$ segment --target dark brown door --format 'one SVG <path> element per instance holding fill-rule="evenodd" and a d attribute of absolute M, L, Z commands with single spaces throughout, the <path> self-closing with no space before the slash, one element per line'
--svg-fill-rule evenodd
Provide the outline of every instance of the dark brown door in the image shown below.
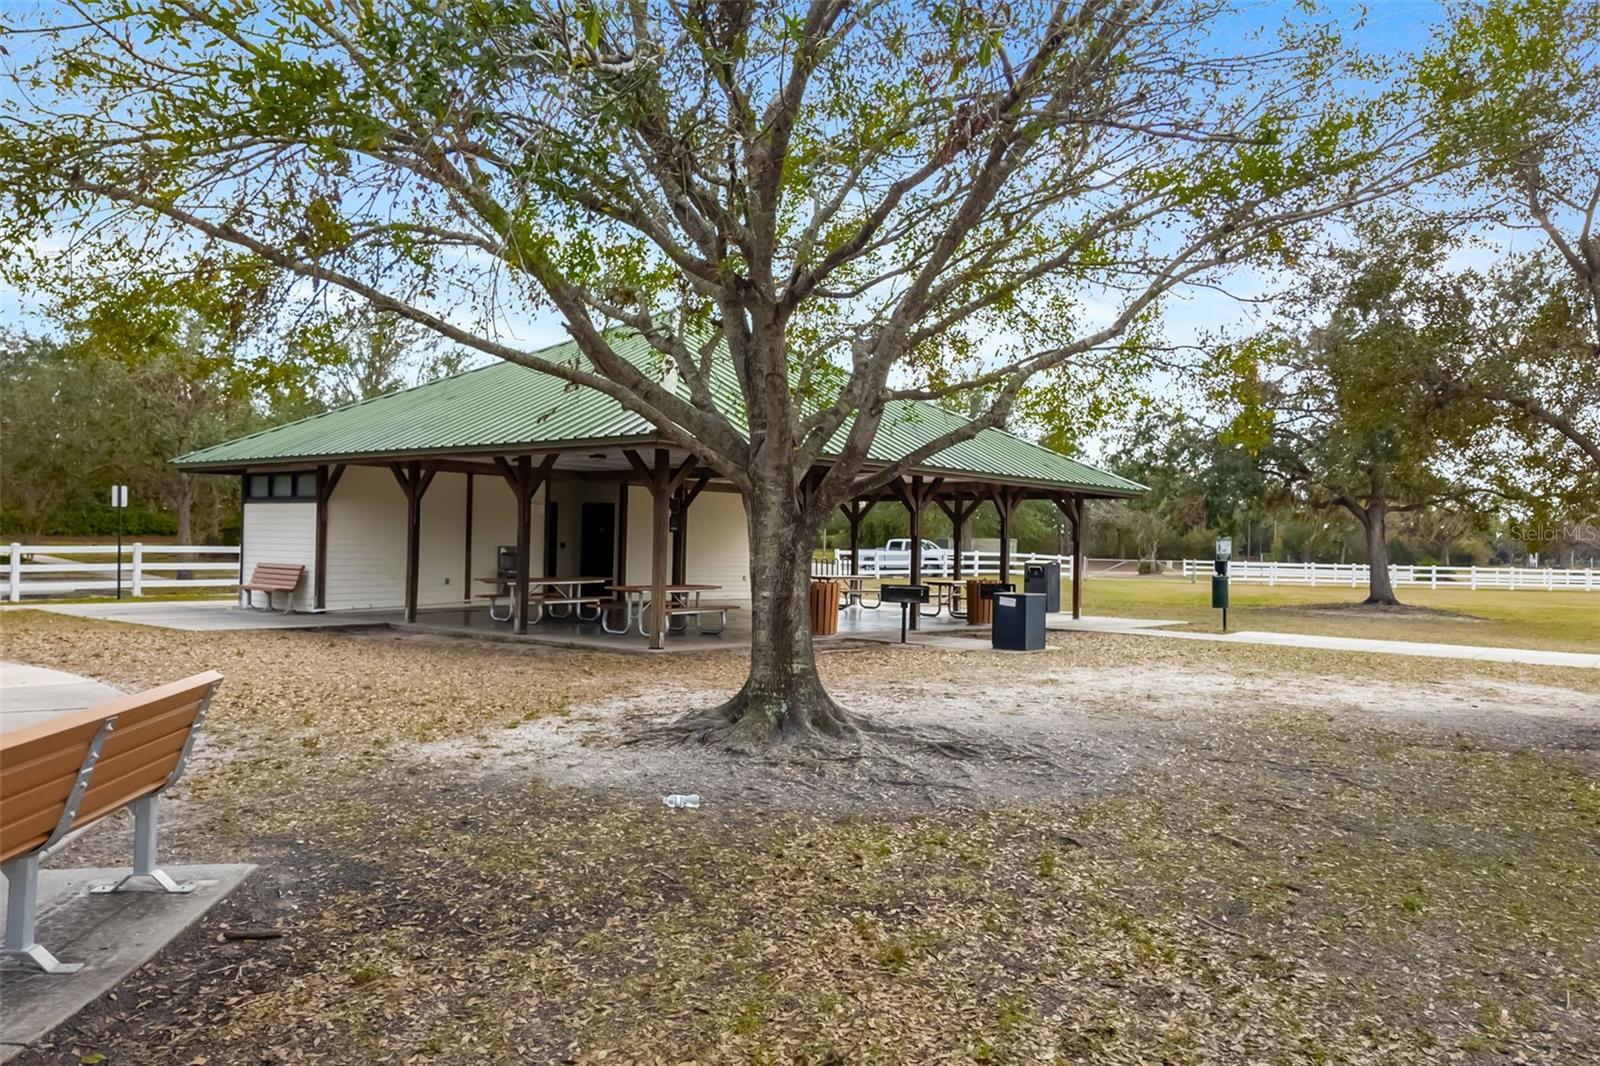
<path fill-rule="evenodd" d="M 613 576 L 615 556 L 615 504 L 607 502 L 584 502 L 582 506 L 580 527 L 579 566 L 580 573 L 585 576 Z M 596 595 L 603 593 L 603 586 L 593 586 L 585 594 Z"/>

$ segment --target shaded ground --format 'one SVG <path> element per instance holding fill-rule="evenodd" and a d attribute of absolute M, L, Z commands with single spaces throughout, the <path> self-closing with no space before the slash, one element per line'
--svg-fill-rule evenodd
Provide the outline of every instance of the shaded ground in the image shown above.
<path fill-rule="evenodd" d="M 92 1051 L 112 1063 L 605 1061 L 718 1062 L 1252 1062 L 1593 1061 L 1600 1056 L 1600 681 L 1588 672 L 1215 645 L 1084 634 L 1052 635 L 1053 650 L 1031 657 L 876 647 L 824 655 L 829 684 L 859 710 L 992 739 L 990 760 L 811 764 L 742 760 L 629 742 L 643 725 L 732 691 L 742 674 L 738 655 L 643 658 L 405 638 L 286 632 L 187 634 L 24 613 L 0 616 L 5 656 L 137 688 L 212 665 L 227 674 L 203 758 L 173 811 L 166 849 L 173 859 L 254 860 L 268 869 L 191 934 L 24 1062 L 71 1062 Z M 120 861 L 121 827 L 91 833 L 57 862 Z M 675 815 L 658 803 L 667 791 L 701 791 L 707 806 Z"/>

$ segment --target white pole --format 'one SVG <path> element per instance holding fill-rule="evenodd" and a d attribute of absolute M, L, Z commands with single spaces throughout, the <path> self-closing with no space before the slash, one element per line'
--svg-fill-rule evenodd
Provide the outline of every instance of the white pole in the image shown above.
<path fill-rule="evenodd" d="M 10 551 L 8 567 L 8 594 L 10 602 L 19 602 L 21 594 L 21 544 L 14 542 L 10 546 Z"/>
<path fill-rule="evenodd" d="M 142 542 L 136 542 L 132 545 L 131 576 L 131 596 L 137 598 L 142 596 L 142 558 L 143 546 Z"/>

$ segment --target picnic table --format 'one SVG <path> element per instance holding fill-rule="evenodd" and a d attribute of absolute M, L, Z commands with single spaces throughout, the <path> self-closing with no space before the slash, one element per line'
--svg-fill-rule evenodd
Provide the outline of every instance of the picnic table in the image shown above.
<path fill-rule="evenodd" d="M 725 627 L 727 611 L 734 609 L 733 605 L 708 605 L 702 603 L 701 596 L 704 592 L 721 590 L 721 585 L 698 583 L 669 584 L 664 588 L 668 599 L 668 631 L 681 632 L 687 628 L 687 616 L 694 615 L 701 632 L 709 632 L 699 622 L 700 612 L 720 614 Z M 602 627 L 608 633 L 625 634 L 635 623 L 641 636 L 648 636 L 646 625 L 653 585 L 645 584 L 615 584 L 607 586 L 623 600 L 623 623 L 621 627 L 613 629 L 603 614 L 601 621 Z"/>
<path fill-rule="evenodd" d="M 580 620 L 594 621 L 594 618 L 584 618 L 585 607 L 594 609 L 596 618 L 600 616 L 599 606 L 605 599 L 600 596 L 587 596 L 583 594 L 583 587 L 611 581 L 609 576 L 592 577 L 532 577 L 528 579 L 529 603 L 534 609 L 530 622 L 538 622 L 548 606 L 552 617 L 561 618 L 575 612 Z M 477 578 L 478 582 L 494 586 L 494 591 L 488 594 L 490 619 L 499 622 L 509 622 L 514 614 L 512 599 L 515 578 L 497 576 L 488 578 Z M 508 600 L 504 615 L 496 612 L 497 601 L 503 597 Z M 556 607 L 563 608 L 558 614 Z"/>
<path fill-rule="evenodd" d="M 930 587 L 933 611 L 922 610 L 926 617 L 936 617 L 942 611 L 947 611 L 952 619 L 964 617 L 965 612 L 960 610 L 960 600 L 966 584 L 966 579 L 924 579 L 923 583 Z"/>
<path fill-rule="evenodd" d="M 840 610 L 854 606 L 875 609 L 881 605 L 881 594 L 878 601 L 867 603 L 865 599 L 866 593 L 865 583 L 870 575 L 857 574 L 819 575 L 815 574 L 810 577 L 815 581 L 837 581 L 845 586 L 841 598 Z"/>

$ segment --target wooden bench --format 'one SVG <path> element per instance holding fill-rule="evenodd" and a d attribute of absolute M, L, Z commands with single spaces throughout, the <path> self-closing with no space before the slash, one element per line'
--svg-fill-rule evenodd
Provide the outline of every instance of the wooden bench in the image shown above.
<path fill-rule="evenodd" d="M 272 593 L 281 592 L 286 594 L 285 614 L 292 610 L 293 594 L 304 574 L 305 566 L 298 564 L 276 563 L 259 563 L 253 570 L 250 581 L 239 586 L 246 599 L 246 607 L 254 607 L 253 592 L 261 591 L 267 594 L 266 610 L 272 610 Z"/>
<path fill-rule="evenodd" d="M 694 616 L 698 632 L 705 635 L 718 635 L 726 629 L 728 612 L 740 609 L 740 604 L 701 604 L 670 605 L 665 612 L 668 618 L 668 625 L 671 629 L 671 618 Z M 701 617 L 707 614 L 715 614 L 719 616 L 719 623 L 716 628 L 712 629 L 705 626 Z"/>
<path fill-rule="evenodd" d="M 178 884 L 157 866 L 158 796 L 181 776 L 221 674 L 208 672 L 135 695 L 126 696 L 0 735 L 0 870 L 9 885 L 3 953 L 23 957 L 48 973 L 71 973 L 82 964 L 63 963 L 35 940 L 39 866 L 46 854 L 69 834 L 127 806 L 134 814 L 133 870 L 118 882 L 90 889 L 95 893 L 115 892 L 133 878 L 149 879 L 168 892 L 191 892 L 194 886 Z"/>

